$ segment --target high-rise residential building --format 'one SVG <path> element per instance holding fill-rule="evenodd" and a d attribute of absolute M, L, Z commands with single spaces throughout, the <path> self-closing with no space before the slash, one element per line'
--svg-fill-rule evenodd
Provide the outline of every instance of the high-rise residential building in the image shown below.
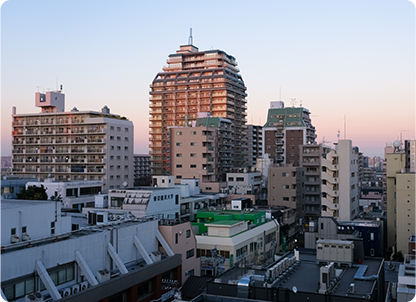
<path fill-rule="evenodd" d="M 148 154 L 134 154 L 133 168 L 134 170 L 134 185 L 137 186 L 151 185 L 150 162 L 150 155 Z"/>
<path fill-rule="evenodd" d="M 201 51 L 192 44 L 184 45 L 175 53 L 170 55 L 167 61 L 168 65 L 163 68 L 163 72 L 159 72 L 151 84 L 150 101 L 150 129 L 151 169 L 153 175 L 171 175 L 172 171 L 171 159 L 172 159 L 170 140 L 168 127 L 179 126 L 188 126 L 197 119 L 197 112 L 207 112 L 212 117 L 220 117 L 230 120 L 232 125 L 231 132 L 232 140 L 231 161 L 233 167 L 241 167 L 245 165 L 247 140 L 246 123 L 246 87 L 237 67 L 237 63 L 234 57 L 221 50 L 213 50 Z"/>
<path fill-rule="evenodd" d="M 322 171 L 321 175 L 322 181 L 321 193 L 322 191 L 321 206 L 321 216 L 330 216 L 342 221 L 351 220 L 358 215 L 359 202 L 358 169 L 359 163 L 358 156 L 353 149 L 351 140 L 339 140 L 334 149 L 328 148 L 323 148 L 323 157 L 321 160 Z"/>
<path fill-rule="evenodd" d="M 203 117 L 197 119 L 193 127 L 170 127 L 170 143 L 171 157 L 170 161 L 171 165 L 171 175 L 175 176 L 175 182 L 180 183 L 181 179 L 194 178 L 198 179 L 204 183 L 225 181 L 226 172 L 231 170 L 232 164 L 232 136 L 231 132 L 232 126 L 230 120 L 216 117 Z"/>
<path fill-rule="evenodd" d="M 45 93 L 36 92 L 35 105 L 41 108 L 41 113 L 31 113 L 17 114 L 13 106 L 12 121 L 12 158 L 14 175 L 33 176 L 42 181 L 48 178 L 54 178 L 61 181 L 78 180 L 102 180 L 104 193 L 110 189 L 133 185 L 133 170 L 131 166 L 133 159 L 133 123 L 124 117 L 110 113 L 110 109 L 105 105 L 100 112 L 92 111 L 80 111 L 74 107 L 70 112 L 65 112 L 65 95 L 60 91 L 49 91 Z"/>
<path fill-rule="evenodd" d="M 316 221 L 321 215 L 321 183 L 322 185 L 321 176 L 321 161 L 323 152 L 323 148 L 321 144 L 317 145 L 300 145 L 300 165 L 305 168 L 304 186 L 303 191 L 304 196 L 303 199 L 303 207 L 302 209 L 305 220 L 305 226 L 311 221 Z"/>
<path fill-rule="evenodd" d="M 299 146 L 307 144 L 315 144 L 315 137 L 316 139 L 315 128 L 311 122 L 309 110 L 303 107 L 284 107 L 284 103 L 281 101 L 276 102 L 271 102 L 271 106 L 268 112 L 267 121 L 263 127 L 264 135 L 263 134 L 264 146 L 263 154 L 268 153 L 275 163 L 285 163 L 300 166 L 300 155 Z"/>
<path fill-rule="evenodd" d="M 415 225 L 415 173 L 412 169 L 410 164 L 412 153 L 414 157 L 415 148 L 410 146 L 415 146 L 414 141 L 406 141 L 404 150 L 398 140 L 393 145 L 393 150 L 386 150 L 386 168 L 384 178 L 384 184 L 387 210 L 387 247 L 396 246 L 396 252 L 400 251 L 405 254 L 408 252 L 409 237 L 416 234 Z"/>
<path fill-rule="evenodd" d="M 251 125 L 247 125 L 247 134 L 248 132 L 247 139 L 248 137 L 247 146 L 247 163 L 248 167 L 251 167 L 256 166 L 256 163 L 259 158 L 263 158 L 263 133 L 262 128 L 264 127 L 257 125 L 253 125 L 249 124 Z"/>

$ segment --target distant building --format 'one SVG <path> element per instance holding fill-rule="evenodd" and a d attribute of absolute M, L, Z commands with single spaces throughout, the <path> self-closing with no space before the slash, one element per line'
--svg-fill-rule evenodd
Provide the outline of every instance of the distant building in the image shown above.
<path fill-rule="evenodd" d="M 321 206 L 322 204 L 321 216 L 331 216 L 338 220 L 351 220 L 358 215 L 359 199 L 358 172 L 359 163 L 357 154 L 353 152 L 351 140 L 339 140 L 335 148 L 336 149 L 324 148 L 324 155 L 321 162 L 322 168 L 322 188 L 321 186 L 322 195 Z"/>
<path fill-rule="evenodd" d="M 262 181 L 261 172 L 244 172 L 242 173 L 227 173 L 227 180 L 229 192 L 231 194 L 251 195 L 251 194 L 259 196 L 262 186 Z"/>
<path fill-rule="evenodd" d="M 1 199 L 15 199 L 17 198 L 17 194 L 22 192 L 21 191 L 25 188 L 27 182 L 32 181 L 37 181 L 37 178 L 33 178 L 21 176 L 9 175 L 3 175 L 0 183 L 1 187 Z"/>
<path fill-rule="evenodd" d="M 12 156 L 1 156 L 1 169 L 5 169 L 13 167 L 12 166 Z"/>
<path fill-rule="evenodd" d="M 248 149 L 247 156 L 247 163 L 248 167 L 252 167 L 255 166 L 258 159 L 263 158 L 263 135 L 262 126 L 249 124 L 248 126 L 247 124 L 247 135 L 248 139 L 247 148 Z"/>
<path fill-rule="evenodd" d="M 133 160 L 133 123 L 124 117 L 110 113 L 110 109 L 105 105 L 100 112 L 90 111 L 80 111 L 75 107 L 70 111 L 65 112 L 65 95 L 60 91 L 49 91 L 45 94 L 37 92 L 35 98 L 36 106 L 41 108 L 41 113 L 17 114 L 13 106 L 12 123 L 12 139 L 13 174 L 28 177 L 36 177 L 40 182 L 51 177 L 59 181 L 70 181 L 99 180 L 103 182 L 103 191 L 106 192 L 110 189 L 122 188 L 125 182 L 129 187 L 133 186 L 133 170 L 131 164 Z"/>
<path fill-rule="evenodd" d="M 144 186 L 151 185 L 150 163 L 150 155 L 146 154 L 134 154 L 133 168 L 134 170 L 134 186 Z"/>
<path fill-rule="evenodd" d="M 271 106 L 268 112 L 267 121 L 263 127 L 264 135 L 263 134 L 264 146 L 263 154 L 267 153 L 274 161 L 274 163 L 280 163 L 291 164 L 294 166 L 300 166 L 300 155 L 299 146 L 307 144 L 315 144 L 315 137 L 316 139 L 315 128 L 311 122 L 309 110 L 303 107 L 284 107 L 284 102 L 271 102 Z"/>
<path fill-rule="evenodd" d="M 198 118 L 198 113 L 205 112 L 211 117 L 228 119 L 231 123 L 230 136 L 233 143 L 229 146 L 231 155 L 228 160 L 232 167 L 243 167 L 246 162 L 247 147 L 246 124 L 246 88 L 238 69 L 236 59 L 224 51 L 217 49 L 201 51 L 192 44 L 180 46 L 179 50 L 169 56 L 167 61 L 168 65 L 163 68 L 163 72 L 157 73 L 151 85 L 150 98 L 150 131 L 152 175 L 173 175 L 171 159 L 176 155 L 173 154 L 169 127 L 183 127 L 188 126 Z"/>
<path fill-rule="evenodd" d="M 204 183 L 218 183 L 225 180 L 225 174 L 229 171 L 233 165 L 232 160 L 232 142 L 231 121 L 226 119 L 215 117 L 201 117 L 196 120 L 195 127 L 174 127 L 170 128 L 170 135 L 171 169 L 170 167 L 171 175 L 175 175 L 175 182 L 180 183 L 181 178 L 195 178 Z M 201 113 L 197 115 L 203 116 Z"/>

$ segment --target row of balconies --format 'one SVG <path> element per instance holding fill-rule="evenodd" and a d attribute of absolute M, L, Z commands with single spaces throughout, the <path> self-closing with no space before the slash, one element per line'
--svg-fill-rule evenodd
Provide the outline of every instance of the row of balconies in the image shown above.
<path fill-rule="evenodd" d="M 56 119 L 52 118 L 50 119 L 46 118 L 43 118 L 39 119 L 27 119 L 29 120 L 19 119 L 19 120 L 12 123 L 13 126 L 26 126 L 47 125 L 51 125 L 70 124 L 80 124 L 84 123 L 84 119 L 78 118 L 58 118 Z"/>
<path fill-rule="evenodd" d="M 105 169 L 77 169 L 75 170 L 70 167 L 62 167 L 58 168 L 50 167 L 15 167 L 14 169 L 13 167 L 13 172 L 28 173 L 77 173 L 94 174 L 101 173 L 99 174 L 105 173 Z"/>

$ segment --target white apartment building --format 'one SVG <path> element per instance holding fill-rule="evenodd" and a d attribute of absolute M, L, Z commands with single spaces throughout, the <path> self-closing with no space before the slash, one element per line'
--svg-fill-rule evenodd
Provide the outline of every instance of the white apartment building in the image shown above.
<path fill-rule="evenodd" d="M 17 114 L 16 107 L 13 107 L 12 116 L 12 169 L 14 175 L 33 176 L 42 181 L 51 177 L 59 181 L 73 181 L 98 180 L 103 182 L 103 191 L 106 192 L 110 189 L 122 188 L 124 183 L 128 186 L 133 186 L 133 138 L 134 130 L 133 123 L 124 117 L 110 113 L 110 109 L 105 105 L 100 112 L 92 111 L 80 111 L 75 107 L 70 111 L 65 112 L 65 95 L 60 91 L 49 91 L 45 93 L 36 92 L 35 105 L 41 108 L 41 112 Z"/>
<path fill-rule="evenodd" d="M 250 194 L 248 195 L 255 194 L 259 194 L 261 189 L 262 181 L 262 172 L 248 172 L 244 173 L 227 173 L 227 177 L 228 187 L 230 194 L 245 194 L 243 195 Z"/>
<path fill-rule="evenodd" d="M 358 154 L 353 152 L 351 140 L 339 140 L 334 150 L 328 147 L 323 147 L 324 155 L 321 161 L 322 172 L 321 173 L 322 184 L 321 189 L 322 194 L 321 205 L 321 216 L 331 216 L 338 220 L 347 221 L 354 219 L 358 215 L 359 201 L 358 172 Z"/>
<path fill-rule="evenodd" d="M 16 235 L 22 227 L 27 227 L 27 232 L 32 238 L 23 242 L 11 243 L 2 241 L 1 295 L 5 300 L 18 302 L 35 301 L 89 302 L 94 301 L 128 301 L 127 297 L 134 296 L 136 301 L 160 300 L 162 296 L 169 298 L 173 296 L 174 291 L 163 283 L 162 279 L 176 280 L 181 285 L 181 255 L 175 255 L 158 229 L 158 221 L 143 219 L 120 220 L 87 227 L 71 232 L 68 228 L 70 221 L 61 216 L 59 203 L 44 201 L 27 201 L 9 200 L 2 203 L 2 239 L 10 239 L 10 230 L 16 229 Z M 51 233 L 52 223 L 55 223 L 55 234 Z M 163 249 L 163 254 L 159 249 L 159 243 Z M 59 230 L 60 221 L 63 227 Z"/>
<path fill-rule="evenodd" d="M 61 203 L 52 201 L 25 200 L 7 199 L 1 200 L 1 246 L 15 245 L 21 243 L 27 243 L 32 240 L 36 240 L 52 236 L 56 236 L 71 231 L 71 218 L 61 212 Z M 2 256 L 2 264 L 4 269 L 4 260 Z"/>

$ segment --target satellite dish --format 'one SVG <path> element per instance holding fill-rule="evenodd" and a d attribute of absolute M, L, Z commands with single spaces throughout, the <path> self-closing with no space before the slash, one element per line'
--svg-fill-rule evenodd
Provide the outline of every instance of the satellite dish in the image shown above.
<path fill-rule="evenodd" d="M 128 183 L 127 185 L 127 182 L 123 182 L 123 186 L 126 187 L 127 187 Z"/>
<path fill-rule="evenodd" d="M 293 286 L 292 290 L 296 295 L 297 291 L 297 287 L 295 286 Z"/>
<path fill-rule="evenodd" d="M 396 140 L 393 142 L 393 146 L 397 148 L 398 147 L 400 147 L 401 143 L 400 141 Z"/>

